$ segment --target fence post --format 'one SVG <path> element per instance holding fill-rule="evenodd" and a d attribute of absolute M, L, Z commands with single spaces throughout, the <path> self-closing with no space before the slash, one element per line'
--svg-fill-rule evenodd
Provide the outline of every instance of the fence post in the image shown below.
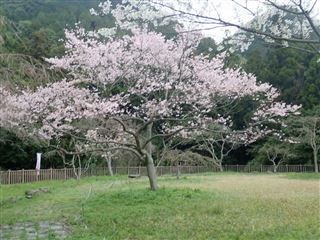
<path fill-rule="evenodd" d="M 24 177 L 25 173 L 24 169 L 22 169 L 22 183 L 24 183 Z"/>
<path fill-rule="evenodd" d="M 11 170 L 9 168 L 8 173 L 8 184 L 11 184 Z"/>
<path fill-rule="evenodd" d="M 251 167 L 249 163 L 248 168 L 248 172 L 251 173 Z"/>
<path fill-rule="evenodd" d="M 286 172 L 288 172 L 288 165 L 286 165 Z"/>
<path fill-rule="evenodd" d="M 67 179 L 67 175 L 66 168 L 64 168 L 64 175 L 65 181 Z"/>
<path fill-rule="evenodd" d="M 138 174 L 139 176 L 141 172 L 140 165 L 138 167 Z"/>
<path fill-rule="evenodd" d="M 127 171 L 128 177 L 130 174 L 130 169 L 128 164 Z"/>
<path fill-rule="evenodd" d="M 239 168 L 238 163 L 236 167 L 238 173 L 238 170 L 239 172 L 238 166 Z"/>
<path fill-rule="evenodd" d="M 260 168 L 260 172 L 262 172 L 263 168 L 262 170 L 263 167 L 261 163 Z"/>
<path fill-rule="evenodd" d="M 53 178 L 53 170 L 51 166 L 50 171 L 50 180 L 54 179 Z"/>

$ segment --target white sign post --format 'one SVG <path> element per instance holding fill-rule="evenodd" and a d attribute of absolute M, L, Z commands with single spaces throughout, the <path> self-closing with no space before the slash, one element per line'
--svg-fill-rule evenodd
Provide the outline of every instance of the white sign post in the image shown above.
<path fill-rule="evenodd" d="M 37 176 L 41 175 L 40 174 L 41 162 L 41 156 L 42 154 L 41 153 L 37 153 L 37 157 L 36 168 Z"/>

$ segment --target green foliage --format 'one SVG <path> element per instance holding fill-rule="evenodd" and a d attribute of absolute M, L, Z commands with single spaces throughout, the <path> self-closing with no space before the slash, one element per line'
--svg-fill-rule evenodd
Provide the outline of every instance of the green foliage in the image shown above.
<path fill-rule="evenodd" d="M 7 51 L 24 53 L 39 57 L 52 57 L 63 53 L 62 42 L 58 40 L 64 38 L 64 29 L 68 27 L 74 27 L 74 24 L 80 22 L 82 26 L 88 29 L 94 29 L 100 27 L 110 26 L 114 24 L 113 19 L 106 17 L 102 18 L 97 16 L 90 15 L 89 9 L 98 7 L 100 0 L 79 0 L 75 1 L 55 0 L 28 0 L 24 1 L 8 1 L 0 5 L 0 13 L 6 21 L 3 21 L 5 26 L 2 26 L 5 43 L 4 47 Z"/>
<path fill-rule="evenodd" d="M 271 83 L 275 87 L 279 89 L 281 94 L 280 98 L 286 102 L 293 103 L 304 104 L 305 107 L 310 107 L 318 101 L 320 101 L 318 88 L 319 84 L 318 83 L 320 78 L 319 63 L 317 63 L 318 55 L 316 54 L 304 53 L 295 49 L 269 48 L 261 46 L 247 56 L 247 60 L 244 66 L 246 71 L 254 73 L 259 81 Z"/>
<path fill-rule="evenodd" d="M 306 108 L 311 108 L 316 105 L 319 104 L 320 100 L 320 68 L 319 55 L 317 55 L 310 61 L 309 66 L 305 73 L 305 77 L 303 89 L 301 93 L 301 97 Z"/>
<path fill-rule="evenodd" d="M 207 37 L 202 39 L 201 40 L 197 48 L 197 50 L 196 54 L 198 54 L 209 55 L 207 56 L 211 59 L 218 53 L 217 48 L 217 46 L 214 40 L 215 39 L 209 38 L 211 37 Z"/>
<path fill-rule="evenodd" d="M 39 152 L 44 153 L 50 151 L 48 147 L 38 142 L 33 139 L 26 138 L 4 129 L 0 128 L 0 168 L 15 170 L 13 169 L 34 169 L 36 162 L 36 153 Z M 56 168 L 64 166 L 62 160 L 60 156 L 43 156 L 41 167 L 44 168 L 49 168 L 51 167 Z"/>
<path fill-rule="evenodd" d="M 35 168 L 35 159 L 36 153 L 38 149 L 35 144 L 31 144 L 20 138 L 16 134 L 12 133 L 0 128 L 0 159 L 1 167 L 7 169 L 12 169 L 21 168 L 30 169 Z"/>

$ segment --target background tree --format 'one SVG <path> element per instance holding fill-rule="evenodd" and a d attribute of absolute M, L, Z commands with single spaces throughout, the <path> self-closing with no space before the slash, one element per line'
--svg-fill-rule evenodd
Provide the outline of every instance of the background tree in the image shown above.
<path fill-rule="evenodd" d="M 223 171 L 223 165 L 226 159 L 229 155 L 231 151 L 235 149 L 237 146 L 241 144 L 240 139 L 240 134 L 233 130 L 232 129 L 232 123 L 230 118 L 225 119 L 225 118 L 221 117 L 214 123 L 208 124 L 207 128 L 201 131 L 201 133 L 191 138 L 197 141 L 195 148 L 201 151 L 204 151 L 208 153 L 210 157 L 210 161 L 212 165 L 218 167 L 220 171 Z"/>
<path fill-rule="evenodd" d="M 280 141 L 278 137 L 272 136 L 270 136 L 264 143 L 255 147 L 252 151 L 256 154 L 255 161 L 256 162 L 258 162 L 262 164 L 268 162 L 272 164 L 273 166 L 273 172 L 276 173 L 279 166 L 283 164 L 288 162 L 291 158 L 295 157 L 295 154 L 293 153 L 289 143 L 282 141 Z"/>
<path fill-rule="evenodd" d="M 291 136 L 294 136 L 288 139 L 293 143 L 299 143 L 308 145 L 312 149 L 313 161 L 315 172 L 319 172 L 318 162 L 318 158 L 320 147 L 320 107 L 318 106 L 313 109 L 308 111 L 304 116 L 292 118 L 291 121 Z"/>
<path fill-rule="evenodd" d="M 315 107 L 319 104 L 320 100 L 320 65 L 318 59 L 320 58 L 316 55 L 309 63 L 308 69 L 306 70 L 303 88 L 301 95 L 301 97 L 303 100 L 304 106 L 309 109 Z"/>
<path fill-rule="evenodd" d="M 277 87 L 280 91 L 280 99 L 289 103 L 302 104 L 306 109 L 312 107 L 318 99 L 319 100 L 317 88 L 317 83 L 320 79 L 320 75 L 318 69 L 320 65 L 316 63 L 318 57 L 316 53 L 312 54 L 308 53 L 303 53 L 300 51 L 293 49 L 274 48 L 261 45 L 254 51 L 247 54 L 246 60 L 243 66 L 246 70 L 255 74 L 260 81 L 272 83 L 273 86 Z"/>

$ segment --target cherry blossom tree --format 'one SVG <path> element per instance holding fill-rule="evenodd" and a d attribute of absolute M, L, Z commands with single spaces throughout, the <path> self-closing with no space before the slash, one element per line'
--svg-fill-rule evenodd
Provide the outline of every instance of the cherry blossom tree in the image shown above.
<path fill-rule="evenodd" d="M 162 24 L 171 20 L 181 22 L 186 28 L 182 31 L 212 31 L 216 34 L 218 30 L 225 30 L 225 40 L 240 50 L 244 51 L 258 38 L 266 43 L 278 45 L 285 47 L 291 47 L 310 52 L 319 52 L 320 44 L 320 28 L 319 9 L 320 3 L 316 0 L 226 0 L 222 1 L 206 0 L 179 0 L 175 1 L 169 0 L 124 0 L 125 8 L 121 3 L 113 7 L 109 0 L 99 4 L 103 12 L 107 13 L 112 9 L 116 17 L 117 23 L 127 27 L 131 27 L 130 20 L 142 19 L 148 21 L 152 20 L 154 24 Z M 129 14 L 121 14 L 124 7 Z M 93 9 L 93 13 L 98 14 Z"/>
<path fill-rule="evenodd" d="M 151 189 L 158 189 L 156 170 L 154 164 L 152 142 L 159 138 L 167 138 L 179 134 L 183 135 L 198 128 L 206 128 L 206 119 L 216 120 L 208 114 L 219 104 L 231 104 L 236 100 L 246 96 L 252 96 L 261 106 L 255 114 L 256 119 L 261 119 L 267 116 L 285 116 L 296 111 L 297 107 L 276 102 L 276 90 L 268 84 L 259 84 L 254 76 L 239 69 L 224 68 L 224 55 L 220 55 L 210 60 L 205 56 L 195 54 L 201 35 L 192 33 L 182 33 L 173 39 L 166 39 L 162 34 L 154 32 L 144 25 L 135 25 L 130 31 L 119 34 L 113 29 L 106 29 L 88 32 L 79 27 L 71 31 L 66 31 L 66 54 L 60 58 L 47 59 L 54 68 L 61 68 L 69 72 L 69 78 L 39 88 L 35 91 L 27 90 L 15 95 L 2 88 L 0 92 L 4 100 L 1 105 L 0 121 L 1 125 L 22 129 L 49 141 L 65 135 L 69 135 L 86 143 L 105 144 L 109 151 L 124 150 L 134 153 L 146 167 Z M 88 149 L 84 148 L 68 154 L 80 155 L 84 152 L 93 151 L 105 151 L 97 148 Z M 100 133 L 107 129 L 107 120 L 116 123 L 110 134 Z M 113 13 L 127 13 L 126 5 Z M 82 126 L 84 121 L 96 123 Z"/>

